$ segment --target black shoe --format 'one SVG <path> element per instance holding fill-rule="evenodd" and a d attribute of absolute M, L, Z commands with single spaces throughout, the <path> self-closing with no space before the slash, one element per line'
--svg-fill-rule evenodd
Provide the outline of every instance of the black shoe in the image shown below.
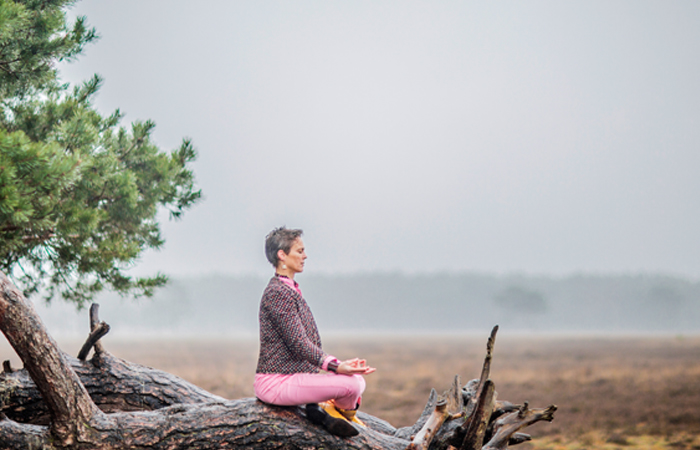
<path fill-rule="evenodd" d="M 306 413 L 308 420 L 315 424 L 322 426 L 330 433 L 337 436 L 346 437 L 357 436 L 360 432 L 346 420 L 332 417 L 317 404 L 315 403 L 306 404 Z"/>

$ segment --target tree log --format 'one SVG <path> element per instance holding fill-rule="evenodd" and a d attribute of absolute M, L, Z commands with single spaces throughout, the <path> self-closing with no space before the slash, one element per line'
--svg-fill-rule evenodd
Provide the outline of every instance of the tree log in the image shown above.
<path fill-rule="evenodd" d="M 103 352 L 87 362 L 62 354 L 87 390 L 94 403 L 104 412 L 154 410 L 182 403 L 194 403 L 225 402 L 226 400 L 169 373 L 149 368 L 117 358 L 107 352 Z M 40 393 L 27 371 L 23 369 L 7 374 L 0 375 L 0 393 L 3 399 L 0 410 L 13 420 L 24 423 L 49 424 L 48 407 L 43 401 Z"/>
<path fill-rule="evenodd" d="M 280 407 L 265 404 L 255 399 L 224 400 L 170 374 L 123 361 L 105 351 L 99 341 L 97 309 L 91 310 L 91 335 L 80 354 L 86 357 L 91 347 L 96 350 L 91 360 L 83 361 L 64 355 L 48 334 L 32 306 L 10 282 L 4 274 L 0 273 L 0 328 L 23 362 L 26 369 L 16 371 L 6 370 L 0 377 L 0 444 L 7 449 L 45 448 L 86 449 L 241 449 L 245 448 L 276 449 L 336 448 L 341 449 L 405 449 L 424 425 L 434 440 L 423 440 L 420 448 L 442 450 L 467 421 L 465 402 L 476 396 L 473 387 L 490 383 L 471 382 L 461 389 L 458 376 L 444 399 L 446 412 L 440 412 L 441 418 L 428 422 L 439 400 L 433 389 L 423 412 L 414 426 L 397 429 L 379 418 L 360 412 L 359 417 L 368 426 L 359 428 L 360 434 L 352 438 L 338 438 L 306 420 L 304 407 Z M 552 409 L 532 412 L 525 406 L 510 414 L 501 414 L 500 423 L 492 425 L 493 439 L 483 448 L 500 448 L 521 441 L 528 436 L 517 430 L 537 420 L 551 420 Z"/>

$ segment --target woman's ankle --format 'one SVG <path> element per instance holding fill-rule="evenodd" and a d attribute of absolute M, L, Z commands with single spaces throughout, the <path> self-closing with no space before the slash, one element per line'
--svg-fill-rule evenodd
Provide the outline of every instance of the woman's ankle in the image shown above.
<path fill-rule="evenodd" d="M 349 437 L 359 435 L 359 431 L 352 426 L 348 420 L 341 418 L 334 418 L 319 405 L 314 403 L 306 404 L 306 412 L 308 420 L 317 425 L 324 427 L 331 434 L 343 437 Z"/>

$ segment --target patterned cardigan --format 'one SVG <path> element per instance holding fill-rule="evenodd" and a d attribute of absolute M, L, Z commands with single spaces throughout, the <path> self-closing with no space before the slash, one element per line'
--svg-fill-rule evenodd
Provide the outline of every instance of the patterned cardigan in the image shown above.
<path fill-rule="evenodd" d="M 320 336 L 314 318 L 308 305 L 300 294 L 275 276 L 270 281 L 264 292 L 260 305 L 259 317 L 260 335 L 260 349 L 256 373 L 267 374 L 318 373 L 328 355 L 322 351 Z"/>

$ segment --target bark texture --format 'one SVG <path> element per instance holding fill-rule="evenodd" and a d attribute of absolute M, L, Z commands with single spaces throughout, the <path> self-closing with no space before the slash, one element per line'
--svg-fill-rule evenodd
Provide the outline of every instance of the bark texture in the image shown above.
<path fill-rule="evenodd" d="M 491 334 L 481 378 L 461 387 L 459 377 L 455 377 L 452 387 L 441 396 L 432 390 L 424 411 L 413 426 L 397 429 L 379 418 L 360 412 L 359 417 L 366 425 L 355 438 L 338 438 L 306 420 L 304 407 L 280 407 L 265 404 L 255 399 L 225 400 L 170 374 L 116 358 L 103 349 L 99 339 L 109 331 L 109 325 L 99 321 L 96 305 L 91 310 L 89 336 L 77 359 L 62 353 L 48 333 L 34 309 L 4 274 L 0 273 L 0 328 L 24 364 L 24 370 L 14 370 L 6 363 L 0 378 L 0 448 L 8 449 L 290 449 L 332 448 L 339 449 L 446 449 L 450 447 L 461 450 L 502 449 L 530 438 L 519 429 L 541 420 L 552 420 L 555 406 L 542 410 L 530 410 L 527 405 L 520 406 L 496 402 L 493 384 L 488 376 L 496 329 Z M 95 351 L 91 359 L 86 359 L 91 349 Z"/>

